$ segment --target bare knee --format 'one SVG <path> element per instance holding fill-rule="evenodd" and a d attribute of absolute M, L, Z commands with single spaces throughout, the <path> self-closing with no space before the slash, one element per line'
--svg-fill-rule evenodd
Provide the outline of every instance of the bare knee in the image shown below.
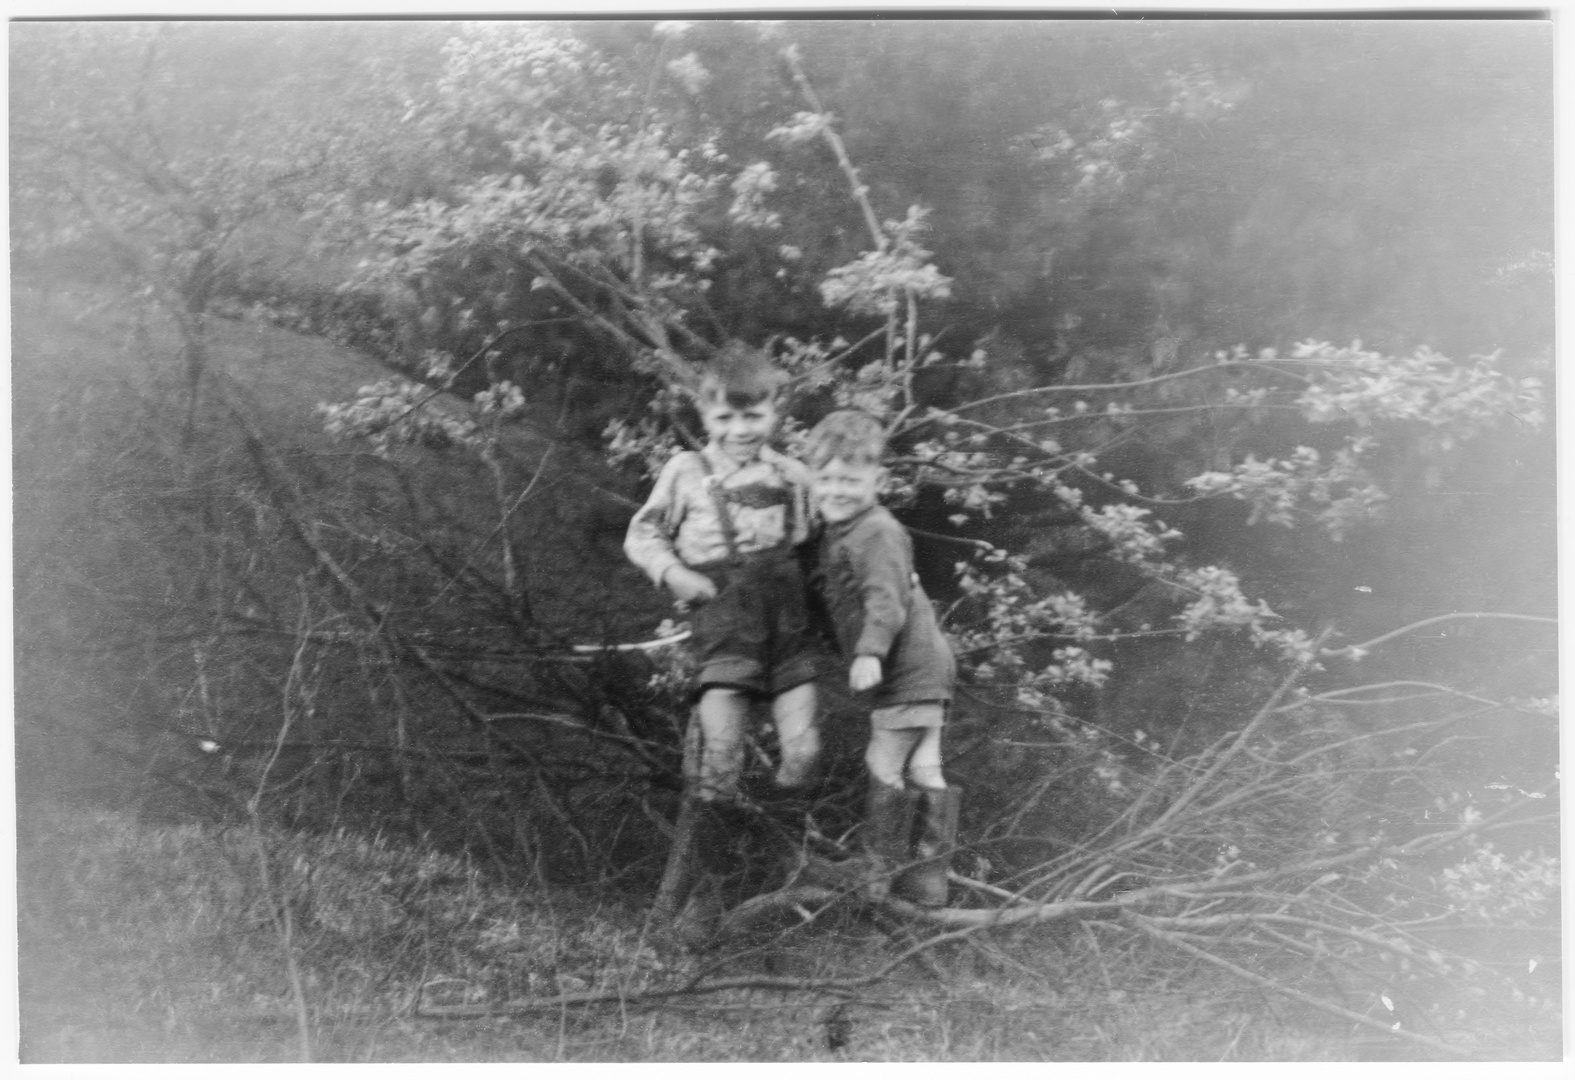
<path fill-rule="evenodd" d="M 916 786 L 938 789 L 947 787 L 942 767 L 941 728 L 929 728 L 924 730 L 907 761 L 907 777 Z"/>
<path fill-rule="evenodd" d="M 793 732 L 779 732 L 781 747 L 781 755 L 784 761 L 812 759 L 818 755 L 821 743 L 819 731 L 812 725 Z"/>
<path fill-rule="evenodd" d="M 875 780 L 889 786 L 901 787 L 904 783 L 904 771 L 910 747 L 901 732 L 878 730 L 873 732 L 865 754 L 865 762 L 868 773 Z"/>
<path fill-rule="evenodd" d="M 700 763 L 702 798 L 729 798 L 736 791 L 743 769 L 743 725 L 747 712 L 748 702 L 743 692 L 727 687 L 709 687 L 702 693 L 697 710 L 703 736 Z"/>
<path fill-rule="evenodd" d="M 820 751 L 820 738 L 816 723 L 816 695 L 813 683 L 805 683 L 783 692 L 772 700 L 772 712 L 779 742 L 779 765 L 775 778 L 776 785 L 786 788 L 801 787 L 811 782 Z"/>
<path fill-rule="evenodd" d="M 713 705 L 743 703 L 746 699 L 745 691 L 737 687 L 725 685 L 712 685 L 704 688 L 700 698 L 702 708 L 709 703 Z"/>
<path fill-rule="evenodd" d="M 711 686 L 702 691 L 698 704 L 698 713 L 702 728 L 709 739 L 737 738 L 741 736 L 748 703 L 745 694 L 737 689 L 721 686 Z"/>

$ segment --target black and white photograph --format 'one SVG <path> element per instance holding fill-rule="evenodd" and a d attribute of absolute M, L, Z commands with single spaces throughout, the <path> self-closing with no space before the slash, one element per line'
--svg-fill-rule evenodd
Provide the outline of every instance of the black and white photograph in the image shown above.
<path fill-rule="evenodd" d="M 489 1063 L 1427 1063 L 1563 1063 L 1555 396 L 1555 15 L 1548 10 L 1240 11 L 1069 9 L 487 16 L 16 18 L 9 23 L 16 1063 L 22 1066 Z"/>

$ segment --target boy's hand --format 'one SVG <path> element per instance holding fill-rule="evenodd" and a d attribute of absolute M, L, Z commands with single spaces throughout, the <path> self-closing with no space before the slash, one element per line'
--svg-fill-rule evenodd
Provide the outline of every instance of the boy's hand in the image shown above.
<path fill-rule="evenodd" d="M 689 568 L 680 565 L 671 567 L 663 577 L 664 584 L 678 599 L 687 603 L 701 603 L 713 599 L 717 594 L 717 587 L 711 579 Z"/>
<path fill-rule="evenodd" d="M 882 662 L 879 657 L 868 655 L 863 655 L 856 658 L 851 666 L 849 680 L 850 688 L 857 693 L 876 687 L 882 680 L 883 676 Z"/>

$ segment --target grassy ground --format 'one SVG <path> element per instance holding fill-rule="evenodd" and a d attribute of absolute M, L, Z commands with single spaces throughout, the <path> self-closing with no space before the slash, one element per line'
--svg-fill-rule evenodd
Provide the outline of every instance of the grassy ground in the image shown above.
<path fill-rule="evenodd" d="M 716 975 L 811 978 L 865 971 L 910 943 L 903 930 L 856 920 L 783 936 L 753 951 L 697 957 L 670 947 L 647 929 L 641 907 L 548 888 L 511 892 L 453 858 L 343 834 L 322 836 L 138 824 L 124 815 L 53 805 L 26 808 L 18 831 L 22 1062 L 259 1062 L 300 1060 L 304 1051 L 274 898 L 286 897 L 311 1053 L 319 1061 L 777 1061 L 1026 1060 L 1065 1061 L 1328 1060 L 1371 1055 L 1351 1034 L 1196 970 L 1138 951 L 1113 951 L 1081 933 L 1024 933 L 944 946 L 855 994 L 742 990 L 644 1001 L 640 991 L 681 984 L 704 965 Z M 457 1019 L 440 1014 L 457 1006 L 512 1008 L 563 992 L 609 991 L 608 1002 Z M 270 858 L 271 893 L 259 874 L 261 850 Z"/>

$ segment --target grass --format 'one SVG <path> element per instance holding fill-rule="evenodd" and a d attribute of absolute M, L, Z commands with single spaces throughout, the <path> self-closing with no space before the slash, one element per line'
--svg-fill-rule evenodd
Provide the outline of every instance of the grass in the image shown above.
<path fill-rule="evenodd" d="M 633 996 L 641 987 L 678 985 L 705 963 L 722 975 L 817 976 L 865 971 L 908 942 L 860 919 L 793 932 L 734 957 L 689 956 L 648 931 L 640 903 L 600 900 L 588 891 L 504 888 L 453 856 L 344 833 L 319 836 L 273 831 L 262 836 L 278 891 L 291 906 L 315 1058 L 336 1062 L 485 1061 L 1338 1060 L 1363 1051 L 1345 1031 L 1141 948 L 1096 946 L 1086 932 L 1024 932 L 944 945 L 857 994 L 741 990 L 649 1001 Z M 247 827 L 144 825 L 123 814 L 58 805 L 26 806 L 18 829 L 22 1060 L 26 1062 L 261 1062 L 299 1060 L 300 1051 L 280 941 L 258 873 L 258 836 Z M 574 991 L 618 991 L 624 1000 L 463 1019 L 433 1015 L 446 1005 L 501 1006 Z"/>

